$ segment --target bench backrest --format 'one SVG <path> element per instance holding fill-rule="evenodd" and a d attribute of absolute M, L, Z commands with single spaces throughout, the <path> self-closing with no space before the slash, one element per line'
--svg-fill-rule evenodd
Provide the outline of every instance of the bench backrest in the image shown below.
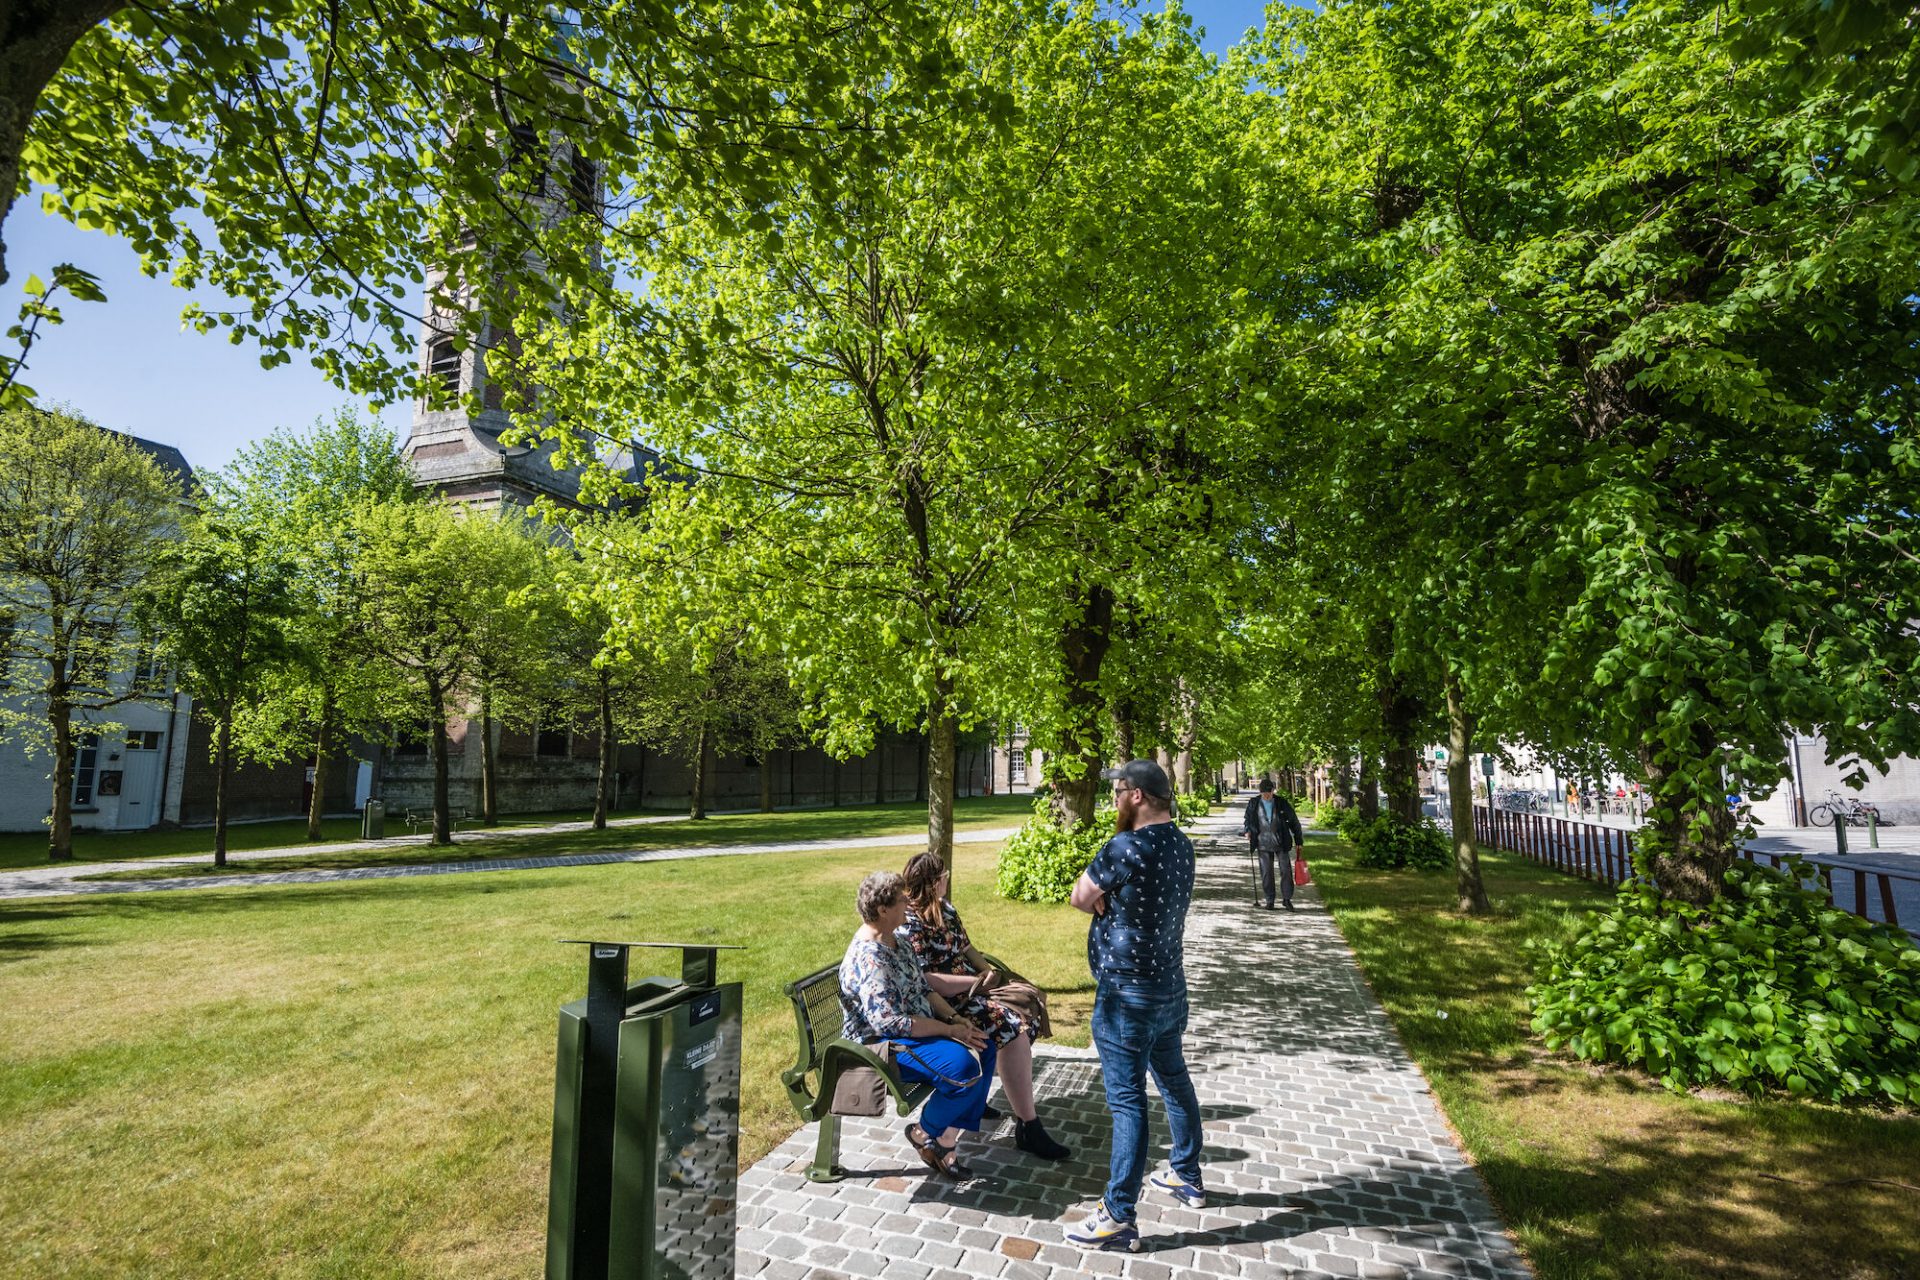
<path fill-rule="evenodd" d="M 786 990 L 793 1002 L 799 1038 L 799 1056 L 802 1063 L 810 1064 L 816 1059 L 821 1042 L 840 1037 L 845 1019 L 839 999 L 838 964 L 821 969 L 790 984 Z"/>

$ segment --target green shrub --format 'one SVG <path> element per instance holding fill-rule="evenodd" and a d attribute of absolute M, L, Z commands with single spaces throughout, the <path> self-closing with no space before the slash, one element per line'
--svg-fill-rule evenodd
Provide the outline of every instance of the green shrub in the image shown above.
<path fill-rule="evenodd" d="M 1452 848 L 1448 837 L 1433 823 L 1426 821 L 1411 824 L 1384 815 L 1368 823 L 1354 819 L 1347 822 L 1340 830 L 1357 848 L 1359 865 L 1372 868 L 1397 869 L 1437 869 L 1452 865 Z"/>
<path fill-rule="evenodd" d="M 1350 838 L 1355 830 L 1363 824 L 1356 806 L 1324 809 L 1321 815 L 1322 823 L 1339 835 Z"/>
<path fill-rule="evenodd" d="M 996 870 L 996 887 L 1001 896 L 1010 900 L 1040 903 L 1066 902 L 1073 886 L 1113 831 L 1112 810 L 1097 810 L 1095 822 L 1075 832 L 1062 831 L 1051 822 L 1045 799 L 1035 803 L 1034 816 L 1011 838 L 1001 851 Z"/>
<path fill-rule="evenodd" d="M 1793 858 L 1789 875 L 1738 862 L 1728 873 L 1724 897 L 1704 909 L 1665 900 L 1648 886 L 1624 886 L 1611 911 L 1590 915 L 1571 936 L 1545 950 L 1543 977 L 1529 989 L 1534 1027 L 1553 1049 L 1568 1049 L 1580 1058 L 1642 1067 L 1675 1091 L 1713 1083 L 1755 1093 L 1779 1089 L 1834 1101 L 1920 1102 L 1920 953 L 1903 934 L 1839 910 L 1794 878 L 1811 879 L 1811 867 Z"/>
<path fill-rule="evenodd" d="M 1211 810 L 1211 802 L 1204 794 L 1195 792 L 1176 794 L 1174 805 L 1176 820 L 1183 826 L 1191 826 L 1200 818 L 1207 816 Z"/>

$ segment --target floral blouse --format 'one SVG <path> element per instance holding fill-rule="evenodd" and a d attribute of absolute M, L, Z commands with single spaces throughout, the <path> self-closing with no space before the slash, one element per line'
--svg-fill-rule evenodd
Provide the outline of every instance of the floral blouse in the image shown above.
<path fill-rule="evenodd" d="M 897 938 L 915 953 L 924 972 L 978 976 L 966 957 L 972 944 L 957 911 L 949 901 L 941 902 L 941 923 L 937 926 L 929 925 L 909 908 L 905 922 L 896 932 Z M 957 1015 L 980 1026 L 992 1036 L 997 1045 L 1003 1046 L 1019 1035 L 1034 1030 L 1015 1011 L 984 995 L 949 1000 Z"/>
<path fill-rule="evenodd" d="M 892 946 L 856 935 L 851 941 L 839 969 L 840 1001 L 843 1011 L 844 1038 L 863 1044 L 911 1036 L 911 1019 L 933 1017 L 927 985 L 913 949 L 905 945 Z"/>

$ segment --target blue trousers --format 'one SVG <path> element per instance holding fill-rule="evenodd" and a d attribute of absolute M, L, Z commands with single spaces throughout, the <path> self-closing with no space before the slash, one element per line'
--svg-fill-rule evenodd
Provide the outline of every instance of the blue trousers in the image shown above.
<path fill-rule="evenodd" d="M 896 1066 L 903 1080 L 933 1084 L 934 1093 L 923 1106 L 920 1123 L 930 1138 L 938 1139 L 949 1127 L 978 1131 L 992 1082 L 997 1047 L 991 1038 L 976 1060 L 973 1052 L 954 1040 L 943 1038 L 907 1038 L 894 1040 Z"/>
<path fill-rule="evenodd" d="M 1188 1001 L 1183 986 L 1176 991 L 1147 991 L 1103 978 L 1098 986 L 1090 1032 L 1099 1055 L 1113 1130 L 1109 1183 L 1104 1197 L 1108 1212 L 1116 1221 L 1133 1222 L 1147 1164 L 1148 1129 L 1145 1104 L 1145 1076 L 1151 1071 L 1164 1101 L 1171 1133 L 1170 1165 L 1175 1173 L 1194 1186 L 1202 1185 L 1199 1159 L 1202 1135 L 1199 1105 L 1184 1057 L 1181 1040 L 1188 1021 Z"/>

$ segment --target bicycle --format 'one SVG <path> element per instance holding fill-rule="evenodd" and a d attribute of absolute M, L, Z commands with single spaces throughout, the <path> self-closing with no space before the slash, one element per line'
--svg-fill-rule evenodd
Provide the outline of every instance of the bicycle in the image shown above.
<path fill-rule="evenodd" d="M 1825 801 L 1812 807 L 1808 813 L 1808 821 L 1816 827 L 1829 827 L 1839 818 L 1850 824 L 1865 825 L 1870 819 L 1878 826 L 1890 825 L 1881 816 L 1877 807 L 1856 797 L 1846 797 L 1829 788 Z"/>

